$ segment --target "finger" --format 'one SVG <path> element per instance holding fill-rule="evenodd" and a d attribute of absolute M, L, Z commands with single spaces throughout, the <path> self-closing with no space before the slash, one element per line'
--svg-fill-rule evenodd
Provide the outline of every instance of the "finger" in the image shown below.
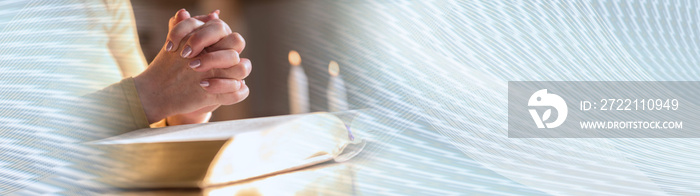
<path fill-rule="evenodd" d="M 252 70 L 252 66 L 251 65 L 250 60 L 246 59 L 247 58 L 242 58 L 240 63 L 230 67 L 226 68 L 221 68 L 211 69 L 201 76 L 204 78 L 216 78 L 237 79 L 242 80 L 249 76 Z"/>
<path fill-rule="evenodd" d="M 191 35 L 187 41 L 180 55 L 184 58 L 191 58 L 196 56 L 206 47 L 210 46 L 214 44 L 231 33 L 231 29 L 229 27 L 226 23 L 219 19 L 215 19 L 210 21 L 205 24 L 200 28 L 191 33 Z"/>
<path fill-rule="evenodd" d="M 247 98 L 249 94 L 249 89 L 244 80 L 242 80 L 240 86 L 240 87 L 237 91 L 229 93 L 219 94 L 218 94 L 217 98 L 220 104 L 225 105 L 230 105 L 235 104 Z"/>
<path fill-rule="evenodd" d="M 207 77 L 211 78 L 226 78 L 237 79 L 242 80 L 249 76 L 252 70 L 251 61 L 246 58 L 242 58 L 240 63 L 228 68 L 218 69 L 212 69 L 209 74 L 204 74 L 207 75 L 212 75 Z"/>
<path fill-rule="evenodd" d="M 186 36 L 196 29 L 206 24 L 194 18 L 188 18 L 175 25 L 173 28 L 168 34 L 167 38 L 166 51 L 177 51 L 179 47 L 180 43 L 183 39 Z"/>
<path fill-rule="evenodd" d="M 219 78 L 210 78 L 200 82 L 200 86 L 201 86 L 209 93 L 213 94 L 217 94 L 230 93 L 235 92 L 240 89 L 241 85 L 241 81 L 235 79 Z"/>
<path fill-rule="evenodd" d="M 175 15 L 176 16 L 171 17 L 169 21 L 169 32 L 176 25 L 180 22 L 188 18 L 190 18 L 190 13 L 183 8 L 177 11 Z M 201 15 L 191 17 L 201 21 L 206 23 L 210 20 L 214 19 L 218 19 L 219 17 L 220 10 L 216 9 L 218 10 L 212 11 L 210 14 L 206 15 Z"/>
<path fill-rule="evenodd" d="M 194 18 L 206 23 L 207 22 L 214 19 L 219 19 L 219 15 L 220 11 L 218 9 L 216 10 L 211 12 L 210 14 L 206 15 L 201 15 L 195 16 L 192 18 Z"/>
<path fill-rule="evenodd" d="M 178 10 L 174 16 L 170 18 L 169 23 L 169 31 L 173 29 L 172 28 L 180 22 L 188 18 L 190 18 L 190 13 L 183 8 L 179 10 Z"/>
<path fill-rule="evenodd" d="M 228 35 L 224 38 L 220 40 L 215 44 L 206 48 L 206 52 L 211 52 L 219 50 L 225 50 L 232 49 L 236 51 L 240 54 L 243 50 L 245 47 L 246 43 L 244 39 L 239 33 L 235 32 L 233 33 Z"/>
<path fill-rule="evenodd" d="M 204 52 L 194 59 L 195 60 L 190 61 L 189 66 L 196 71 L 201 72 L 207 71 L 214 68 L 226 68 L 231 67 L 241 62 L 240 61 L 238 53 L 234 50 L 218 50 L 220 51 L 208 52 L 204 53 Z"/>
<path fill-rule="evenodd" d="M 207 22 L 214 19 L 218 19 L 218 17 L 211 14 L 209 15 L 202 15 L 191 17 L 201 21 L 206 23 Z"/>

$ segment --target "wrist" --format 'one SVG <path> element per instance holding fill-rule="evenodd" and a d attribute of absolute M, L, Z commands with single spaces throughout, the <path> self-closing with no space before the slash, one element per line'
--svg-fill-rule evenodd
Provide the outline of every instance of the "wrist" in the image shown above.
<path fill-rule="evenodd" d="M 163 101 L 164 99 L 159 98 L 158 91 L 154 89 L 144 72 L 138 76 L 134 77 L 134 81 L 137 92 L 149 124 L 157 122 L 169 116 L 169 113 L 165 109 Z"/>

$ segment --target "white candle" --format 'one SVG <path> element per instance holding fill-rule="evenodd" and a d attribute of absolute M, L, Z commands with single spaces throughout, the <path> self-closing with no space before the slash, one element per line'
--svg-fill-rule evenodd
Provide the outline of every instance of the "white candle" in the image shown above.
<path fill-rule="evenodd" d="M 330 77 L 327 92 L 327 98 L 329 110 L 331 112 L 343 111 L 348 110 L 346 91 L 344 83 L 342 79 L 339 74 L 340 69 L 338 63 L 334 61 L 330 61 L 329 66 L 329 71 Z"/>
<path fill-rule="evenodd" d="M 301 58 L 298 52 L 291 50 L 288 55 L 289 61 L 291 65 L 288 81 L 288 85 L 290 109 L 290 113 L 294 114 L 307 113 L 309 112 L 309 103 L 308 84 L 308 80 L 301 65 Z"/>

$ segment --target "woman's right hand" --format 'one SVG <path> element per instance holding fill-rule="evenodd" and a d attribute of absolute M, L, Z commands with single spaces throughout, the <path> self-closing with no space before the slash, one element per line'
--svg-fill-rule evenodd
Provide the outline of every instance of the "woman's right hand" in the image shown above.
<path fill-rule="evenodd" d="M 139 96 L 150 124 L 172 115 L 193 113 L 220 105 L 228 105 L 240 102 L 248 96 L 249 91 L 247 86 L 242 80 L 250 74 L 251 66 L 250 61 L 246 59 L 240 59 L 238 55 L 246 45 L 240 34 L 232 33 L 228 25 L 212 13 L 208 17 L 202 18 L 205 22 L 194 17 L 185 19 L 176 24 L 171 26 L 166 43 L 153 61 L 145 71 L 134 78 Z M 179 10 L 176 17 L 184 15 L 187 11 Z"/>

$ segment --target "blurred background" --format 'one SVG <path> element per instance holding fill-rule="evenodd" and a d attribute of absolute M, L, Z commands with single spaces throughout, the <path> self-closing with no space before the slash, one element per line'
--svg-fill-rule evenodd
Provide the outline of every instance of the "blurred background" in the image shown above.
<path fill-rule="evenodd" d="M 212 121 L 216 121 L 276 115 L 289 114 L 289 105 L 287 89 L 287 81 L 290 65 L 288 61 L 288 54 L 290 50 L 297 50 L 301 54 L 302 64 L 309 79 L 311 111 L 326 111 L 326 104 L 324 90 L 319 88 L 316 94 L 313 87 L 325 88 L 328 80 L 327 66 L 330 58 L 321 56 L 326 53 L 313 53 L 300 47 L 294 47 L 300 43 L 319 42 L 311 40 L 304 40 L 306 36 L 291 36 L 302 32 L 297 26 L 302 22 L 315 26 L 324 27 L 324 22 L 304 14 L 309 12 L 300 11 L 303 7 L 295 6 L 295 1 L 260 1 L 244 0 L 240 1 L 218 0 L 155 0 L 151 1 L 132 1 L 141 46 L 146 59 L 150 63 L 163 45 L 167 34 L 167 21 L 178 10 L 185 7 L 193 16 L 205 14 L 217 9 L 221 10 L 220 18 L 226 22 L 234 31 L 242 34 L 247 43 L 245 50 L 241 53 L 241 57 L 250 58 L 253 64 L 253 71 L 245 81 L 250 88 L 250 96 L 242 102 L 229 106 L 223 106 L 214 112 Z"/>
<path fill-rule="evenodd" d="M 508 81 L 697 81 L 700 76 L 700 22 L 700 1 L 644 1 L 622 0 L 572 1 L 467 1 L 457 0 L 395 1 L 249 0 L 152 0 L 132 2 L 142 49 L 148 61 L 152 60 L 166 40 L 168 19 L 179 9 L 185 8 L 194 16 L 221 9 L 221 18 L 246 39 L 247 45 L 241 56 L 250 58 L 254 69 L 246 81 L 252 93 L 244 102 L 215 110 L 212 121 L 289 114 L 289 104 L 287 79 L 290 68 L 288 57 L 290 50 L 298 50 L 309 85 L 310 111 L 328 111 L 329 61 L 338 62 L 347 90 L 349 109 L 368 109 L 365 123 L 352 124 L 353 130 L 362 130 L 375 145 L 368 145 L 357 165 L 354 184 L 360 194 L 380 193 L 398 195 L 695 195 L 700 192 L 700 156 L 697 152 L 700 141 L 696 138 L 510 138 L 508 123 Z M 6 67 L 0 66 L 0 85 L 23 96 L 0 93 L 0 139 L 10 144 L 0 145 L 0 151 L 11 156 L 0 156 L 0 172 L 9 171 L 10 175 L 0 173 L 0 192 L 7 186 L 30 184 L 31 180 L 51 174 L 67 160 L 86 158 L 82 150 L 72 150 L 74 138 L 94 136 L 94 132 L 82 125 L 71 124 L 63 111 L 80 111 L 70 107 L 71 100 L 50 89 L 84 89 L 59 74 L 35 74 L 48 72 L 40 68 L 68 75 L 93 76 L 94 68 L 69 61 L 81 70 L 62 69 L 66 61 L 33 57 L 43 51 L 53 56 L 56 44 L 33 44 L 52 41 L 54 37 L 36 32 L 58 33 L 51 28 L 72 30 L 81 27 L 73 20 L 55 20 L 54 16 L 73 15 L 69 12 L 83 7 L 65 7 L 64 3 L 80 3 L 84 1 L 17 0 L 1 2 L 0 26 L 14 24 L 1 35 L 4 52 L 23 58 L 0 57 Z M 31 191 L 57 190 L 76 181 L 74 170 L 65 170 L 56 182 L 48 181 L 49 185 L 33 186 Z M 48 16 L 49 20 L 14 20 L 28 2 L 48 9 L 27 9 L 40 19 Z M 59 54 L 66 54 L 83 48 L 67 45 Z M 80 31 L 69 37 L 71 42 L 84 32 Z M 84 168 L 101 165 L 86 161 Z M 4 85 L 8 77 L 16 86 Z M 84 116 L 99 112 L 74 112 Z"/>

